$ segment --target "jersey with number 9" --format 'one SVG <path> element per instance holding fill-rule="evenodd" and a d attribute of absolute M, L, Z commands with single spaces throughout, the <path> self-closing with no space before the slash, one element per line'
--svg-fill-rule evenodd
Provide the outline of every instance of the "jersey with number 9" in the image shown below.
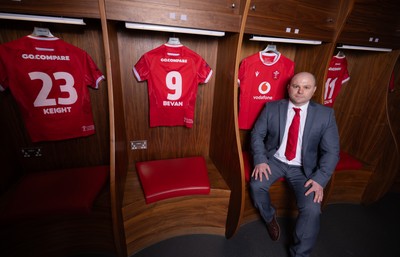
<path fill-rule="evenodd" d="M 188 48 L 182 45 L 174 45 L 164 44 L 144 54 L 133 67 L 134 74 L 138 81 L 143 81 L 147 79 L 150 110 L 150 127 L 163 126 L 185 126 L 191 128 L 194 122 L 194 113 L 198 84 L 207 83 L 212 75 L 212 70 L 200 55 Z"/>

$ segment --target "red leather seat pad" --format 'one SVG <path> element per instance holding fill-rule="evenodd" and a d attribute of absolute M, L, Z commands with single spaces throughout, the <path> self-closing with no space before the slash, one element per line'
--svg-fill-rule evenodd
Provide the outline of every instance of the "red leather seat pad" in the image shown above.
<path fill-rule="evenodd" d="M 356 158 L 349 154 L 343 151 L 341 151 L 340 154 L 340 158 L 335 170 L 337 171 L 344 170 L 358 170 L 362 168 L 363 166 L 362 162 L 361 162 Z"/>
<path fill-rule="evenodd" d="M 30 173 L 22 178 L 8 198 L 5 210 L 1 216 L 2 219 L 11 220 L 36 217 L 61 214 L 86 214 L 90 213 L 94 200 L 108 179 L 109 175 L 109 166 L 97 166 L 93 167 L 88 167 L 58 170 Z"/>
<path fill-rule="evenodd" d="M 140 181 L 144 192 L 145 198 L 147 204 L 169 198 L 188 195 L 203 194 L 209 194 L 210 190 L 210 185 L 208 177 L 208 173 L 205 159 L 202 157 L 189 157 L 185 158 L 180 158 L 161 160 L 157 160 L 141 162 L 136 162 L 136 169 L 139 175 Z"/>

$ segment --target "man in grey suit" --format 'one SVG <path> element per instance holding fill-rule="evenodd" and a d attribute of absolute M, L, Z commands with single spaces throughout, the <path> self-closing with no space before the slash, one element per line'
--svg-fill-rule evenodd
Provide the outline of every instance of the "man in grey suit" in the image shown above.
<path fill-rule="evenodd" d="M 339 159 L 339 137 L 333 109 L 310 101 L 316 89 L 315 77 L 309 72 L 300 72 L 293 77 L 288 86 L 289 99 L 281 100 L 267 103 L 257 120 L 251 133 L 251 146 L 255 168 L 254 168 L 250 184 L 250 192 L 255 206 L 259 211 L 266 224 L 271 239 L 275 241 L 279 239 L 280 231 L 279 225 L 276 219 L 276 211 L 270 201 L 269 192 L 270 186 L 280 178 L 284 177 L 294 191 L 296 197 L 299 214 L 297 218 L 293 243 L 290 247 L 290 256 L 295 257 L 302 257 L 309 256 L 316 241 L 320 226 L 321 203 L 323 199 L 324 188 L 329 181 Z M 288 141 L 291 122 L 297 119 L 298 128 L 295 133 L 297 138 Z M 295 140 L 292 153 L 288 154 L 287 146 L 292 145 Z"/>

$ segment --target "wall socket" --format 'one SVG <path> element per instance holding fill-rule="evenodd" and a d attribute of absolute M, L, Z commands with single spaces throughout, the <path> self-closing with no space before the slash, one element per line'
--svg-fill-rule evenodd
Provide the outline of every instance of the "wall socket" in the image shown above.
<path fill-rule="evenodd" d="M 40 147 L 25 147 L 21 149 L 21 153 L 22 152 L 24 158 L 37 157 L 41 157 L 42 155 L 42 151 Z"/>
<path fill-rule="evenodd" d="M 147 149 L 147 140 L 137 140 L 135 141 L 130 141 L 131 146 L 131 150 L 134 150 Z"/>

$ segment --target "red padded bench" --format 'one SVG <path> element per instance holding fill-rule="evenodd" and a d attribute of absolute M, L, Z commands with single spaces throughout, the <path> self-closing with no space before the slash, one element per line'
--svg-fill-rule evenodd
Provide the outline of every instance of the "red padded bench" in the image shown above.
<path fill-rule="evenodd" d="M 144 192 L 146 204 L 148 204 L 165 199 L 181 196 L 201 194 L 210 194 L 210 185 L 208 177 L 208 173 L 205 159 L 202 157 L 188 157 L 186 158 L 180 158 L 139 162 L 136 163 L 136 169 Z"/>
<path fill-rule="evenodd" d="M 342 151 L 340 151 L 340 158 L 335 170 L 335 171 L 348 170 L 358 170 L 362 168 L 363 166 L 363 165 L 359 160 L 347 153 Z"/>
<path fill-rule="evenodd" d="M 4 212 L 0 213 L 0 220 L 9 222 L 8 221 L 33 218 L 38 217 L 47 217 L 50 215 L 90 214 L 94 200 L 108 179 L 109 175 L 109 166 L 97 166 L 93 167 L 85 167 L 32 173 L 25 175 L 11 192 L 7 198 Z"/>
<path fill-rule="evenodd" d="M 367 187 L 370 178 L 373 173 L 373 167 L 365 164 L 353 156 L 347 153 L 342 151 L 340 154 L 340 160 L 336 167 L 333 181 L 334 186 L 330 195 L 329 203 L 351 203 L 358 204 L 362 203 L 362 201 L 365 189 Z"/>

